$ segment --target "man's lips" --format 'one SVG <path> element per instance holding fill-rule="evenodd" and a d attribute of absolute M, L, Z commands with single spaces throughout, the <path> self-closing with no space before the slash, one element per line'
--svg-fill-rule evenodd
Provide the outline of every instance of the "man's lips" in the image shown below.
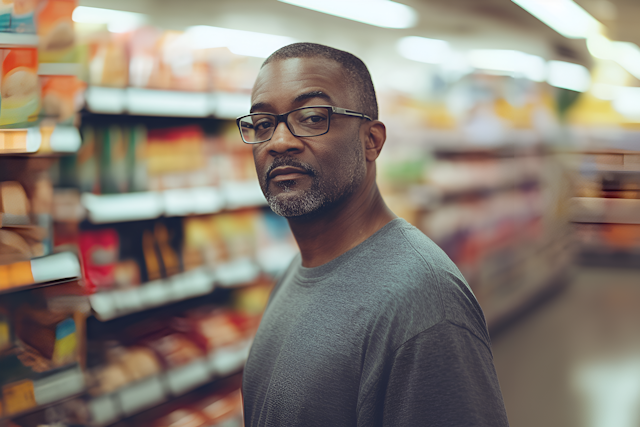
<path fill-rule="evenodd" d="M 298 179 L 304 176 L 309 174 L 305 169 L 289 166 L 282 166 L 273 169 L 269 174 L 269 179 L 277 182 L 281 181 L 292 180 Z"/>

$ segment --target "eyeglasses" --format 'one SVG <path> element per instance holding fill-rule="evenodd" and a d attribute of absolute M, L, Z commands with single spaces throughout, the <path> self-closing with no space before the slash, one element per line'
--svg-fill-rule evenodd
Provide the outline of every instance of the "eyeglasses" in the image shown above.
<path fill-rule="evenodd" d="M 343 115 L 371 120 L 369 116 L 355 111 L 337 107 L 329 106 L 309 106 L 296 109 L 283 114 L 261 113 L 253 113 L 236 119 L 243 141 L 249 144 L 255 144 L 268 141 L 272 138 L 275 131 L 280 122 L 284 122 L 291 133 L 297 137 L 311 137 L 320 136 L 328 133 L 330 127 L 331 115 L 336 114 Z"/>

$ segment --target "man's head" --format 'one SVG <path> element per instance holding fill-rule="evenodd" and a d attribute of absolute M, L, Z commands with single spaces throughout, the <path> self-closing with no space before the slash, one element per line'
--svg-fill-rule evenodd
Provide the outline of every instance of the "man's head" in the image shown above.
<path fill-rule="evenodd" d="M 262 189 L 273 211 L 288 218 L 316 214 L 357 194 L 364 184 L 375 182 L 375 161 L 385 140 L 384 125 L 377 121 L 377 101 L 369 73 L 363 62 L 351 54 L 321 45 L 306 43 L 297 43 L 278 50 L 264 62 L 255 84 L 252 95 L 252 113 L 270 113 L 270 116 L 252 117 L 249 126 L 258 125 L 268 133 L 273 130 L 272 139 L 253 145 L 253 151 L 256 168 Z M 286 123 L 278 122 L 273 115 L 280 115 L 299 108 L 319 105 L 336 107 L 348 110 L 336 113 L 324 108 L 321 113 L 304 110 L 299 114 L 290 114 Z M 329 123 L 329 131 L 319 136 L 293 136 L 311 134 L 297 130 L 295 126 L 304 126 L 303 121 L 321 127 Z M 364 113 L 370 120 L 353 113 Z"/>

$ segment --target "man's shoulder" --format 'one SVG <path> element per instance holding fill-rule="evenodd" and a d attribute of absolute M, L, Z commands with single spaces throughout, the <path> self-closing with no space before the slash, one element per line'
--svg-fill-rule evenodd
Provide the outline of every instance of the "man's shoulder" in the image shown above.
<path fill-rule="evenodd" d="M 401 221 L 385 236 L 381 244 L 384 254 L 369 265 L 371 270 L 369 277 L 379 279 L 371 283 L 378 290 L 371 296 L 384 312 L 389 314 L 389 320 L 393 323 L 401 323 L 410 319 L 415 329 L 409 333 L 416 333 L 445 320 L 461 326 L 485 330 L 483 314 L 472 291 L 457 267 L 444 252 L 426 235 L 406 221 Z"/>

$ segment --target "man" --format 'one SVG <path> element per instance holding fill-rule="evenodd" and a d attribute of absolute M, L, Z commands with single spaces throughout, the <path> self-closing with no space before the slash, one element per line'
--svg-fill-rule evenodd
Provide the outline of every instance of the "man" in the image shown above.
<path fill-rule="evenodd" d="M 253 144 L 253 154 L 261 187 L 273 211 L 287 218 L 301 252 L 275 286 L 247 362 L 242 384 L 246 426 L 504 426 L 508 424 L 490 349 L 490 341 L 481 309 L 458 269 L 427 236 L 391 212 L 385 204 L 375 183 L 376 161 L 387 137 L 384 124 L 377 120 L 377 102 L 368 69 L 359 59 L 348 53 L 312 43 L 297 43 L 278 50 L 264 62 L 252 92 L 252 114 L 237 119 L 244 142 Z"/>

